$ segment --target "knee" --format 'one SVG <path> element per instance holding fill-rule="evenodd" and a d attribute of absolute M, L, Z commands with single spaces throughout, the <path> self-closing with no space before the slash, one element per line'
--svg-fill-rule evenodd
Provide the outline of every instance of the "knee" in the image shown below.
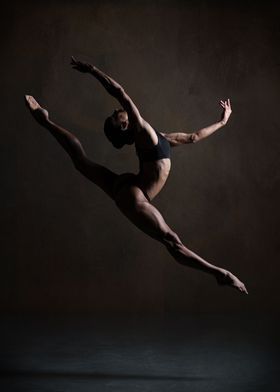
<path fill-rule="evenodd" d="M 79 154 L 79 155 L 72 156 L 72 161 L 74 166 L 79 172 L 84 173 L 87 166 L 86 160 L 84 155 L 83 154 Z"/>
<path fill-rule="evenodd" d="M 82 159 L 75 157 L 72 158 L 72 159 L 74 167 L 79 171 L 82 171 L 83 169 L 84 164 Z"/>
<path fill-rule="evenodd" d="M 86 159 L 87 157 L 85 152 L 78 138 L 74 137 L 71 140 L 71 144 L 69 150 L 69 154 L 72 160 L 74 165 L 78 170 L 82 170 L 84 168 Z"/>
<path fill-rule="evenodd" d="M 183 245 L 182 242 L 177 234 L 171 230 L 167 230 L 169 231 L 164 232 L 162 236 L 162 242 L 169 250 L 178 251 L 180 250 Z"/>

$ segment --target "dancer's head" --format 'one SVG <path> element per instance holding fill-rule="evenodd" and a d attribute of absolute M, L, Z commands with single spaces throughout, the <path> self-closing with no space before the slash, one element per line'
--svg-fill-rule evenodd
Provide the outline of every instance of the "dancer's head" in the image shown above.
<path fill-rule="evenodd" d="M 129 123 L 128 116 L 126 111 L 122 109 L 115 109 L 112 115 L 108 117 L 105 121 L 104 126 L 104 130 L 105 134 L 114 147 L 118 148 L 122 148 L 126 144 L 130 145 L 134 143 L 134 135 L 133 131 L 129 127 Z"/>

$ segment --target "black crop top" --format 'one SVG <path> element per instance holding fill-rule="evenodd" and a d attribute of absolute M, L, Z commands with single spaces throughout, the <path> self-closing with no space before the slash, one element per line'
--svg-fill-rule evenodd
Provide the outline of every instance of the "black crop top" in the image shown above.
<path fill-rule="evenodd" d="M 170 145 L 167 139 L 162 135 L 160 133 L 156 131 L 158 138 L 158 144 L 146 149 L 140 148 L 136 148 L 136 152 L 138 156 L 140 161 L 144 161 L 146 162 L 151 161 L 155 161 L 166 158 L 170 158 Z"/>

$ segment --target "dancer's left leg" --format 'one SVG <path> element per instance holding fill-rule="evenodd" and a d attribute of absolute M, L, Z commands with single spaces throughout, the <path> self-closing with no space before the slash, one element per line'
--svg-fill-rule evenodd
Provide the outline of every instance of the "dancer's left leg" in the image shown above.
<path fill-rule="evenodd" d="M 114 185 L 116 180 L 119 176 L 105 167 L 89 159 L 86 154 L 78 138 L 72 133 L 51 121 L 49 118 L 47 110 L 41 107 L 35 99 L 31 96 L 25 96 L 26 103 L 32 114 L 39 124 L 45 128 L 50 132 L 69 155 L 76 169 L 80 172 L 92 182 L 98 186 L 103 190 L 111 197 L 113 198 L 114 194 Z"/>

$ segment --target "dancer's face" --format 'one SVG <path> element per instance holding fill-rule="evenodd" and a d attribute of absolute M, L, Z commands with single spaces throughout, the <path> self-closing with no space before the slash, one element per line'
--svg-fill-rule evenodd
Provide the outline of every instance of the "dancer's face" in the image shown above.
<path fill-rule="evenodd" d="M 111 117 L 117 128 L 118 126 L 121 131 L 125 131 L 128 130 L 129 123 L 128 116 L 127 112 L 122 109 L 115 109 Z"/>
<path fill-rule="evenodd" d="M 107 137 L 112 144 L 117 148 L 121 148 L 125 145 L 130 145 L 134 143 L 134 131 L 130 128 L 129 123 L 127 112 L 122 109 L 115 109 L 113 113 L 105 121 L 104 126 L 104 130 Z M 108 121 L 106 121 L 109 120 L 109 124 Z"/>

